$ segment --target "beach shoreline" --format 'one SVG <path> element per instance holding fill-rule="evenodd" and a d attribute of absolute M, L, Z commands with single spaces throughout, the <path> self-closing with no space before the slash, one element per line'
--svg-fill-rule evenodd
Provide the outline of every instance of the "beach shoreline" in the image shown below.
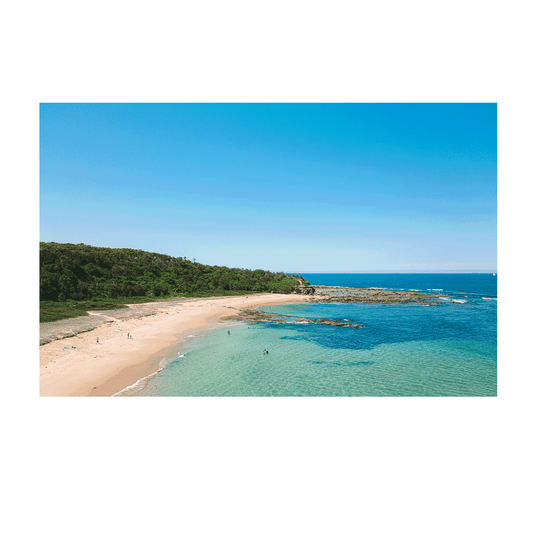
<path fill-rule="evenodd" d="M 235 315 L 245 308 L 308 302 L 312 298 L 308 295 L 294 294 L 261 294 L 242 296 L 187 299 L 162 307 L 164 302 L 153 302 L 153 314 L 122 318 L 113 318 L 91 330 L 66 338 L 57 339 L 40 346 L 40 397 L 82 396 L 112 396 L 157 371 L 162 360 L 171 352 L 175 352 L 177 345 L 185 340 L 187 334 L 198 333 L 223 324 L 222 317 Z"/>
<path fill-rule="evenodd" d="M 427 302 L 427 306 L 440 304 L 437 296 L 412 292 L 403 292 L 372 288 L 330 287 L 317 285 L 313 295 L 265 293 L 226 297 L 188 298 L 175 298 L 142 304 L 130 304 L 126 310 L 88 311 L 91 316 L 51 323 L 41 333 L 40 360 L 40 396 L 111 396 L 158 372 L 162 360 L 177 353 L 177 344 L 184 342 L 188 333 L 202 333 L 211 328 L 230 324 L 222 318 L 229 317 L 239 320 L 246 320 L 253 313 L 245 312 L 261 306 L 272 306 L 296 303 L 320 302 L 329 303 L 401 304 Z"/>

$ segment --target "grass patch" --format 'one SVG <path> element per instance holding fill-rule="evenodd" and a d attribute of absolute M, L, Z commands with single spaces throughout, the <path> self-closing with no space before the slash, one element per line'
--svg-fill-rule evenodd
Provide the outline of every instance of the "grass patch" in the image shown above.
<path fill-rule="evenodd" d="M 40 323 L 50 322 L 62 319 L 74 318 L 80 316 L 88 316 L 87 312 L 80 308 L 78 309 L 65 303 L 55 302 L 40 302 Z"/>

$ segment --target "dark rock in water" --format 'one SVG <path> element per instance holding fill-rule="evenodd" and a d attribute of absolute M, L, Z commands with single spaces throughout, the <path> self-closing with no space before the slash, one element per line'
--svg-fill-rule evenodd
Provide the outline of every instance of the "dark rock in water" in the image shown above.
<path fill-rule="evenodd" d="M 262 322 L 266 322 L 280 324 L 284 324 L 289 323 L 298 324 L 298 320 L 304 323 L 312 323 L 322 325 L 327 325 L 341 327 L 350 327 L 358 330 L 364 326 L 348 322 L 344 320 L 340 321 L 320 318 L 316 319 L 309 318 L 301 319 L 294 317 L 260 311 L 252 308 L 248 308 L 239 311 L 238 315 L 223 317 L 222 320 L 242 320 L 253 323 Z"/>

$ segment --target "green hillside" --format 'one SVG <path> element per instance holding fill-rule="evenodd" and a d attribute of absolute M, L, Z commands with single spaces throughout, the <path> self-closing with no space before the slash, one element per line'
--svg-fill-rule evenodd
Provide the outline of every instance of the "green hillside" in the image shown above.
<path fill-rule="evenodd" d="M 161 254 L 122 248 L 118 249 L 98 247 L 82 244 L 41 243 L 40 248 L 40 282 L 41 322 L 83 315 L 87 309 L 115 308 L 125 303 L 141 302 L 174 296 L 207 296 L 265 292 L 286 293 L 312 293 L 313 289 L 304 277 L 260 270 L 253 270 L 204 265 L 183 257 L 173 257 Z"/>

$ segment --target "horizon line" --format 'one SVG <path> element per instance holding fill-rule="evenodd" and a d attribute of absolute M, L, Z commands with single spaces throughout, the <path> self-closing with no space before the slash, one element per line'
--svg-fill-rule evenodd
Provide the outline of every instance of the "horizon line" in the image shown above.
<path fill-rule="evenodd" d="M 398 271 L 392 270 L 370 271 L 314 271 L 292 270 L 283 270 L 283 272 L 288 273 L 322 274 L 386 274 L 447 274 L 490 274 L 497 273 L 497 270 L 455 270 L 427 271 Z"/>

